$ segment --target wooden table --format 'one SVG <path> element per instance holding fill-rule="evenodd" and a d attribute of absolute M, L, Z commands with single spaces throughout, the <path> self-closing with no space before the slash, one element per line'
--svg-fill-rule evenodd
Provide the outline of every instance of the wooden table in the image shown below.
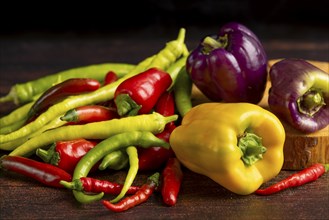
<path fill-rule="evenodd" d="M 184 168 L 185 175 L 177 205 L 167 208 L 162 202 L 160 194 L 156 193 L 145 203 L 123 213 L 113 213 L 109 211 L 99 202 L 81 205 L 75 199 L 69 190 L 45 187 L 35 181 L 12 173 L 0 172 L 0 219 L 127 219 L 254 219 L 329 219 L 329 175 L 326 174 L 316 181 L 298 188 L 290 189 L 274 195 L 265 197 L 256 195 L 240 196 L 232 193 L 204 176 L 198 175 Z M 166 31 L 160 28 L 146 28 L 140 31 L 107 33 L 103 34 L 95 33 L 82 33 L 78 34 L 69 32 L 52 34 L 37 33 L 18 35 L 6 35 L 0 36 L 0 78 L 0 94 L 5 95 L 14 83 L 26 81 L 62 70 L 74 67 L 105 62 L 116 62 L 137 63 L 142 59 L 155 53 L 163 47 L 166 41 L 176 38 L 176 33 L 178 29 Z M 294 31 L 295 35 L 284 38 L 275 38 L 277 29 L 273 28 L 268 31 L 265 26 L 256 29 L 268 54 L 269 58 L 294 57 L 323 61 L 328 61 L 328 51 L 329 47 L 327 38 L 328 32 L 325 28 L 317 33 L 310 34 L 303 38 L 299 36 L 307 30 L 304 26 Z M 193 28 L 187 30 L 187 44 L 190 49 L 195 47 L 200 37 L 206 34 L 215 32 L 217 28 L 200 29 Z M 93 174 L 93 176 L 120 182 L 124 180 L 126 170 L 116 172 L 112 171 Z M 134 184 L 141 185 L 152 172 L 139 172 Z M 282 171 L 279 175 L 265 185 L 271 184 L 291 175 L 295 171 Z M 0 115 L 2 116 L 10 112 L 15 107 L 11 104 L 0 105 Z M 7 153 L 2 150 L 1 154 Z"/>

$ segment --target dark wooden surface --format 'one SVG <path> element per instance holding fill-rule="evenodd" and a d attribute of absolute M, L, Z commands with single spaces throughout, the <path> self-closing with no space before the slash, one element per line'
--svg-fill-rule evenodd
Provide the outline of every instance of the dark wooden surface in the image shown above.
<path fill-rule="evenodd" d="M 329 219 L 329 175 L 326 174 L 316 181 L 298 188 L 290 189 L 274 195 L 265 197 L 256 195 L 240 196 L 232 193 L 204 176 L 193 173 L 184 168 L 184 178 L 178 202 L 174 207 L 167 207 L 162 203 L 160 194 L 156 193 L 145 203 L 123 213 L 113 213 L 109 211 L 99 202 L 81 205 L 74 198 L 72 193 L 68 190 L 45 187 L 33 180 L 11 173 L 0 172 L 0 219 L 131 219 Z M 65 69 L 84 65 L 107 62 L 118 62 L 135 63 L 155 53 L 163 47 L 166 41 L 176 38 L 178 29 L 170 28 L 166 29 L 161 27 L 147 28 L 142 29 L 116 32 L 103 34 L 99 33 L 74 33 L 68 32 L 51 34 L 47 33 L 34 33 L 6 34 L 0 35 L 0 94 L 5 95 L 14 83 L 26 81 Z M 313 60 L 329 61 L 328 29 L 326 27 L 298 26 L 287 27 L 283 26 L 257 26 L 253 28 L 262 41 L 270 59 L 286 57 L 296 57 Z M 200 37 L 217 31 L 217 27 L 199 28 L 191 27 L 187 29 L 186 41 L 189 49 L 194 49 Z M 98 173 L 93 176 L 120 182 L 124 181 L 125 171 Z M 13 110 L 14 106 L 10 104 L 1 104 L 0 109 L 1 117 Z M 289 171 L 282 171 L 279 175 L 266 184 L 267 185 L 280 180 L 295 172 Z M 137 176 L 135 184 L 142 184 L 150 173 L 141 173 Z"/>

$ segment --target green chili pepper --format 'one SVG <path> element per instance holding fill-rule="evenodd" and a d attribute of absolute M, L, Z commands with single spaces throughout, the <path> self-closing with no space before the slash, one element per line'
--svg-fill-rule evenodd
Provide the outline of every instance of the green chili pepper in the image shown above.
<path fill-rule="evenodd" d="M 24 125 L 26 121 L 26 119 L 20 119 L 22 120 L 17 120 L 17 121 L 8 125 L 3 126 L 0 122 L 0 126 L 1 124 L 0 130 L 0 134 L 7 134 L 12 132 L 18 129 Z"/>
<path fill-rule="evenodd" d="M 34 153 L 36 149 L 40 147 L 44 147 L 58 141 L 68 140 L 72 140 L 80 138 L 89 139 L 105 139 L 111 136 L 122 132 L 138 130 L 143 131 L 148 131 L 152 132 L 156 134 L 162 132 L 164 129 L 166 124 L 177 119 L 178 115 L 169 116 L 165 117 L 158 113 L 154 112 L 155 113 L 126 117 L 127 118 L 114 119 L 106 121 L 95 122 L 82 125 L 73 125 L 60 127 L 48 130 L 30 139 L 23 144 L 12 151 L 9 155 L 29 156 Z"/>
<path fill-rule="evenodd" d="M 18 121 L 19 120 L 26 120 L 27 116 L 28 113 L 30 108 L 31 108 L 34 103 L 35 102 L 31 102 L 21 106 L 13 111 L 7 115 L 0 118 L 0 123 L 1 127 L 4 127 L 12 124 Z"/>
<path fill-rule="evenodd" d="M 103 158 L 101 163 L 98 168 L 100 170 L 104 170 L 107 168 L 118 170 L 125 168 L 129 163 L 129 159 L 127 153 L 121 150 L 116 151 L 110 153 Z"/>
<path fill-rule="evenodd" d="M 166 44 L 166 47 L 159 52 L 153 60 L 150 65 L 149 68 L 154 68 L 152 67 L 159 68 L 165 70 L 180 57 L 183 56 L 188 56 L 188 50 L 184 42 L 185 38 L 185 34 L 186 30 L 182 27 L 179 31 L 178 37 L 177 39 Z"/>
<path fill-rule="evenodd" d="M 16 104 L 20 104 L 28 102 L 32 100 L 34 96 L 42 93 L 49 88 L 54 85 L 70 78 L 92 78 L 100 81 L 104 80 L 106 73 L 110 70 L 116 72 L 116 74 L 120 75 L 119 77 L 124 75 L 134 68 L 134 65 L 130 64 L 118 63 L 105 63 L 103 64 L 97 64 L 75 68 L 70 69 L 66 70 L 31 81 L 24 83 L 14 85 L 6 96 L 0 98 L 0 103 L 12 101 Z"/>
<path fill-rule="evenodd" d="M 92 104 L 104 102 L 113 98 L 115 90 L 120 83 L 127 78 L 133 74 L 137 74 L 142 65 L 143 68 L 150 63 L 153 57 L 149 57 L 143 61 L 137 66 L 127 75 L 123 77 L 117 81 L 107 85 L 101 88 L 96 91 L 71 97 L 68 98 L 52 106 L 45 112 L 40 115 L 36 120 L 31 122 L 20 129 L 6 135 L 0 135 L 0 149 L 2 148 L 1 144 L 6 142 L 15 140 L 15 139 L 24 137 L 36 131 L 46 124 L 52 119 L 60 116 L 69 110 L 73 109 L 77 107 Z"/>
<path fill-rule="evenodd" d="M 183 55 L 184 55 L 188 52 L 185 44 L 184 43 L 184 38 L 185 30 L 181 29 L 177 39 L 167 43 L 165 48 L 160 51 L 154 58 L 152 57 L 143 61 L 139 64 L 125 76 L 118 80 L 101 88 L 96 91 L 68 98 L 59 103 L 52 106 L 47 111 L 42 114 L 34 121 L 26 125 L 18 130 L 6 135 L 0 135 L 0 150 L 1 148 L 1 144 L 27 135 L 39 129 L 55 117 L 57 117 L 71 109 L 81 106 L 104 102 L 113 99 L 114 94 L 116 89 L 121 82 L 128 78 L 140 73 L 140 66 L 145 67 L 145 63 L 151 63 L 149 66 L 155 65 L 161 69 L 165 69 Z M 147 67 L 143 69 L 147 69 Z"/>
<path fill-rule="evenodd" d="M 150 132 L 142 131 L 138 131 L 134 130 L 136 131 L 125 132 L 117 134 L 108 138 L 104 140 L 98 144 L 93 148 L 85 155 L 81 159 L 76 166 L 74 172 L 72 180 L 79 179 L 82 177 L 86 177 L 93 166 L 106 155 L 114 151 L 129 147 L 130 146 L 136 146 L 146 148 L 153 146 L 161 146 L 169 149 L 169 144 L 165 141 L 158 138 Z M 99 200 L 103 197 L 104 193 L 100 193 L 96 195 L 87 195 L 80 191 L 73 190 L 73 193 L 76 199 L 81 203 L 88 203 Z M 131 116 L 128 118 L 134 117 L 138 117 L 136 116 Z M 134 159 L 133 163 L 137 162 Z M 129 175 L 126 176 L 129 178 Z"/>
<path fill-rule="evenodd" d="M 184 56 L 182 57 L 174 63 L 166 70 L 170 75 L 172 79 L 172 83 L 169 88 L 168 90 L 170 90 L 174 85 L 177 79 L 178 75 L 180 71 L 184 66 L 185 69 L 186 59 L 187 61 L 187 56 Z"/>
<path fill-rule="evenodd" d="M 0 150 L 13 150 L 15 149 L 30 139 L 39 135 L 48 130 L 52 129 L 57 128 L 66 124 L 68 122 L 60 120 L 60 117 L 57 117 L 51 121 L 47 124 L 38 130 L 26 136 L 7 142 L 4 143 L 0 145 Z"/>
<path fill-rule="evenodd" d="M 129 159 L 129 166 L 130 166 L 124 183 L 123 187 L 121 191 L 117 197 L 110 201 L 113 203 L 115 203 L 117 202 L 124 197 L 127 192 L 132 185 L 133 181 L 134 181 L 136 176 L 138 172 L 139 164 L 137 149 L 135 146 L 130 146 L 126 148 L 126 151 L 128 155 Z"/>
<path fill-rule="evenodd" d="M 192 81 L 188 74 L 187 74 L 185 66 L 184 66 L 180 71 L 177 77 L 176 82 L 174 85 L 174 91 L 175 101 L 176 107 L 179 113 L 182 117 L 192 108 L 191 94 L 192 90 Z"/>

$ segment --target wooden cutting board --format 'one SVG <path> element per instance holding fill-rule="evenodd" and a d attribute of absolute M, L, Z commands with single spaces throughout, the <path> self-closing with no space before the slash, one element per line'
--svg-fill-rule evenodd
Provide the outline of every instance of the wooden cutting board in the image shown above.
<path fill-rule="evenodd" d="M 284 146 L 284 163 L 282 169 L 287 170 L 300 170 L 305 168 L 315 163 L 329 163 L 329 126 L 319 131 L 310 134 L 306 134 L 302 133 L 295 129 L 284 121 L 281 121 L 285 129 L 286 133 L 286 138 Z M 192 99 L 193 105 L 196 105 L 207 102 L 211 101 L 205 97 L 195 85 L 193 85 L 192 90 Z M 269 110 L 267 101 L 268 97 L 268 91 L 271 86 L 270 80 L 268 81 L 264 96 L 259 105 L 268 110 Z M 326 72 L 329 72 L 329 62 L 309 61 L 311 63 Z M 275 63 L 281 59 L 277 59 L 275 60 L 269 60 L 269 68 Z"/>

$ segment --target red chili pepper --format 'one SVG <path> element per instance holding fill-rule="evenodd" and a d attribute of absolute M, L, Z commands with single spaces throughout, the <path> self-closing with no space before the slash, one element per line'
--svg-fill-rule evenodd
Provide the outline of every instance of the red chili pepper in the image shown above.
<path fill-rule="evenodd" d="M 81 177 L 83 178 L 73 180 L 72 182 L 62 181 L 59 183 L 69 189 L 87 192 L 98 193 L 104 192 L 106 194 L 116 195 L 120 194 L 121 191 L 123 187 L 123 185 L 105 180 L 101 180 L 89 177 Z M 129 194 L 135 194 L 140 188 L 141 187 L 135 186 L 130 186 L 130 187 L 126 193 Z"/>
<path fill-rule="evenodd" d="M 29 122 L 36 118 L 39 114 L 46 110 L 52 105 L 58 102 L 71 95 L 75 95 L 83 93 L 97 90 L 100 86 L 100 84 L 97 80 L 88 78 L 72 78 L 62 82 L 51 87 L 42 94 L 33 105 L 30 110 L 28 114 L 28 118 L 27 122 Z"/>
<path fill-rule="evenodd" d="M 168 89 L 172 82 L 171 76 L 167 73 L 157 68 L 151 68 L 143 72 L 127 79 L 120 84 L 117 88 L 114 95 L 114 99 L 117 107 L 118 114 L 121 116 L 128 116 L 140 114 L 146 114 L 150 112 L 153 108 L 162 94 L 164 92 Z"/>
<path fill-rule="evenodd" d="M 116 81 L 117 81 L 118 77 L 116 73 L 112 71 L 109 71 L 106 75 L 104 81 L 104 85 L 107 85 L 112 83 Z"/>
<path fill-rule="evenodd" d="M 139 170 L 152 170 L 160 168 L 169 158 L 174 156 L 174 152 L 171 148 L 167 149 L 160 147 L 155 146 L 148 148 L 138 148 L 139 166 Z M 160 97 L 157 103 L 154 108 L 156 112 L 160 113 L 164 116 L 170 116 L 175 114 L 175 103 L 174 98 L 171 92 L 164 92 Z M 176 128 L 174 122 L 169 122 L 166 126 L 164 131 L 156 135 L 159 138 L 168 142 L 170 137 L 171 132 Z"/>
<path fill-rule="evenodd" d="M 329 164 L 321 164 L 317 163 L 294 174 L 279 182 L 267 188 L 263 189 L 259 189 L 255 191 L 256 194 L 261 195 L 270 195 L 291 187 L 296 187 L 314 181 L 324 174 L 326 172 L 329 170 Z"/>
<path fill-rule="evenodd" d="M 65 141 L 59 141 L 53 144 L 47 151 L 41 148 L 37 149 L 36 154 L 45 162 L 59 167 L 67 172 L 72 174 L 74 170 L 76 165 L 83 156 L 91 149 L 97 145 L 97 142 L 83 139 L 75 139 L 77 140 Z M 96 165 L 93 169 L 97 169 Z"/>
<path fill-rule="evenodd" d="M 167 161 L 166 166 L 163 171 L 162 174 L 162 181 L 161 192 L 163 200 L 164 203 L 169 206 L 172 206 L 176 204 L 178 195 L 180 190 L 180 188 L 183 178 L 183 174 L 180 163 L 177 158 L 173 157 Z"/>
<path fill-rule="evenodd" d="M 146 148 L 142 148 L 138 147 L 139 169 L 140 170 L 153 170 L 158 169 L 163 165 L 164 165 L 169 158 L 175 155 L 172 149 L 171 148 L 167 149 L 161 147 L 153 146 L 155 147 Z M 170 135 L 173 130 L 175 127 L 173 126 L 156 135 L 159 138 L 168 142 L 169 142 Z"/>
<path fill-rule="evenodd" d="M 27 158 L 18 156 L 8 156 L 6 155 L 0 158 L 0 168 L 20 174 L 34 179 L 48 186 L 60 188 L 64 188 L 60 183 L 61 180 L 67 181 L 71 181 L 72 179 L 71 175 L 65 171 L 53 165 L 41 162 Z"/>
<path fill-rule="evenodd" d="M 83 106 L 72 109 L 65 113 L 65 115 L 61 117 L 61 120 L 69 122 L 72 122 L 68 124 L 84 124 L 92 122 L 103 121 L 108 120 L 119 117 L 116 111 L 101 105 L 90 105 L 86 106 Z"/>
<path fill-rule="evenodd" d="M 148 200 L 148 199 L 153 193 L 156 187 L 158 186 L 159 182 L 160 175 L 159 173 L 155 173 L 147 179 L 147 182 L 141 186 L 139 190 L 133 195 L 125 198 L 118 202 L 118 203 L 114 204 L 109 201 L 105 200 L 102 201 L 103 205 L 112 211 L 117 212 L 121 212 L 127 210 L 136 206 Z"/>

